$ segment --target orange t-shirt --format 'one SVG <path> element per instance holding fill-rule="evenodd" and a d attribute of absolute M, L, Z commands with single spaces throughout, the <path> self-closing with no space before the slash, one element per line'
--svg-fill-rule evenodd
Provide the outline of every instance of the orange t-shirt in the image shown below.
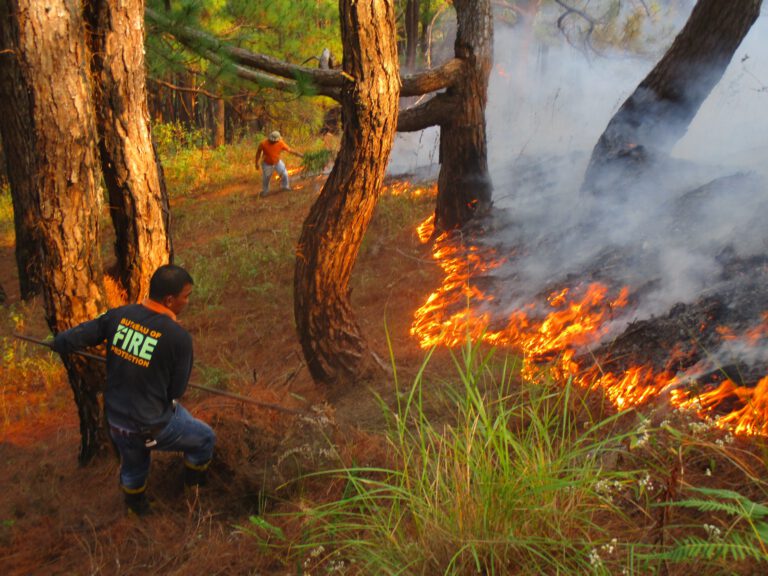
<path fill-rule="evenodd" d="M 276 164 L 280 159 L 281 152 L 285 150 L 289 150 L 289 146 L 282 140 L 278 140 L 277 142 L 272 142 L 268 140 L 264 140 L 259 144 L 258 148 L 263 154 L 265 163 L 271 165 Z"/>

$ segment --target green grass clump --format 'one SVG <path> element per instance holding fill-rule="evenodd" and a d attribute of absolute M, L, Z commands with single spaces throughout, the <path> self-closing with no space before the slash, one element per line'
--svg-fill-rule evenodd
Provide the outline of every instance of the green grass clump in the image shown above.
<path fill-rule="evenodd" d="M 256 182 L 261 180 L 254 163 L 256 147 L 244 142 L 214 149 L 206 148 L 184 148 L 169 156 L 162 158 L 166 180 L 172 197 L 183 197 L 208 187 L 220 187 L 232 182 L 241 181 L 245 179 Z"/>
<path fill-rule="evenodd" d="M 451 423 L 430 421 L 425 402 L 424 367 L 410 388 L 399 395 L 398 406 L 388 414 L 391 425 L 389 438 L 394 466 L 385 468 L 352 467 L 336 473 L 347 484 L 343 498 L 309 509 L 307 530 L 298 549 L 308 554 L 321 549 L 352 562 L 361 574 L 595 574 L 596 562 L 590 554 L 598 545 L 611 543 L 612 536 L 605 521 L 624 522 L 624 515 L 600 487 L 610 485 L 621 491 L 634 481 L 634 473 L 606 469 L 602 463 L 608 454 L 621 449 L 624 436 L 610 432 L 617 416 L 583 426 L 574 418 L 572 389 L 518 384 L 519 375 L 512 361 L 492 362 L 492 354 L 482 355 L 468 345 L 456 367 L 461 386 L 452 396 L 455 409 Z"/>

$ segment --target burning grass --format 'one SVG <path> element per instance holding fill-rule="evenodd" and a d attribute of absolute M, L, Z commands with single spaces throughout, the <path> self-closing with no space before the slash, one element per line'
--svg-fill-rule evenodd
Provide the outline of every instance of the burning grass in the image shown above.
<path fill-rule="evenodd" d="M 601 344 L 616 326 L 612 322 L 624 312 L 634 296 L 629 286 L 612 287 L 602 281 L 590 281 L 556 289 L 542 298 L 519 304 L 514 310 L 505 312 L 497 303 L 489 275 L 512 256 L 501 257 L 493 247 L 455 235 L 443 234 L 434 241 L 433 258 L 444 270 L 444 281 L 415 313 L 411 333 L 425 350 L 436 345 L 456 347 L 468 338 L 513 350 L 523 355 L 523 372 L 528 379 L 537 380 L 544 374 L 562 383 L 571 382 L 585 388 L 599 387 L 619 410 L 659 401 L 667 401 L 684 410 L 694 410 L 701 418 L 714 418 L 719 426 L 746 435 L 768 435 L 768 377 L 756 378 L 748 385 L 736 382 L 730 371 L 720 367 L 706 347 L 724 343 L 733 350 L 755 349 L 764 343 L 768 325 L 764 311 L 758 323 L 736 334 L 731 326 L 714 324 L 714 317 L 724 305 L 703 301 L 690 306 L 679 305 L 670 313 L 671 321 L 631 325 L 615 342 Z M 430 217 L 416 229 L 422 242 L 427 242 L 434 234 Z M 653 347 L 644 356 L 637 351 L 649 341 Z M 641 331 L 646 335 L 645 343 L 632 336 Z M 642 362 L 651 354 L 656 356 L 653 361 Z M 719 343 L 710 334 L 719 335 Z"/>

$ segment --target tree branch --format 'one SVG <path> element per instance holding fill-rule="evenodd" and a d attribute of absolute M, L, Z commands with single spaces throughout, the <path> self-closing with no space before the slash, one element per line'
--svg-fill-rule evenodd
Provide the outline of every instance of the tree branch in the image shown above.
<path fill-rule="evenodd" d="M 159 86 L 161 86 L 177 92 L 187 92 L 191 93 L 202 94 L 212 99 L 218 99 L 222 98 L 222 95 L 216 94 L 202 88 L 179 86 L 166 81 L 160 80 L 147 76 L 147 81 L 151 82 Z"/>
<path fill-rule="evenodd" d="M 235 72 L 241 78 L 266 84 L 277 89 L 295 91 L 298 85 L 295 80 L 302 77 L 308 79 L 314 86 L 316 93 L 338 99 L 340 91 L 346 80 L 341 70 L 328 70 L 290 64 L 272 57 L 255 53 L 226 44 L 213 36 L 202 31 L 181 24 L 147 7 L 145 11 L 147 19 L 169 33 L 186 47 L 203 57 L 222 66 L 226 65 L 224 56 L 232 61 Z M 285 84 L 280 78 L 289 79 L 289 84 Z"/>
<path fill-rule="evenodd" d="M 316 93 L 339 100 L 341 88 L 350 79 L 341 70 L 314 68 L 287 63 L 274 57 L 254 53 L 242 48 L 231 46 L 204 32 L 175 22 L 147 7 L 146 15 L 149 20 L 170 34 L 178 41 L 189 49 L 201 56 L 222 67 L 229 65 L 239 77 L 282 90 L 298 91 L 297 78 L 305 78 L 311 83 Z M 405 97 L 425 94 L 450 87 L 464 71 L 463 60 L 455 58 L 436 68 L 402 77 L 401 96 Z"/>
<path fill-rule="evenodd" d="M 400 96 L 405 97 L 421 95 L 431 92 L 446 88 L 452 85 L 463 72 L 464 68 L 464 61 L 458 58 L 454 58 L 439 67 L 424 71 L 404 76 L 401 79 L 402 83 Z"/>
<path fill-rule="evenodd" d="M 444 123 L 451 117 L 459 103 L 457 99 L 444 93 L 441 93 L 421 104 L 407 109 L 401 110 L 398 116 L 397 129 L 398 132 L 412 132 L 421 130 Z"/>
<path fill-rule="evenodd" d="M 576 8 L 569 6 L 562 0 L 555 0 L 556 3 L 566 10 L 557 20 L 557 25 L 570 44 L 570 40 L 564 28 L 564 20 L 573 13 L 587 22 L 588 28 L 584 38 L 585 45 L 591 48 L 591 37 L 594 31 L 595 25 L 595 20 L 585 12 Z"/>

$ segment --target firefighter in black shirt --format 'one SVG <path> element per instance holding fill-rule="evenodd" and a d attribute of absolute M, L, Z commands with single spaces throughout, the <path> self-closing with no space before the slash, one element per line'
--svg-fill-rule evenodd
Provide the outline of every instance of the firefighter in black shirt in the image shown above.
<path fill-rule="evenodd" d="M 99 317 L 57 334 L 52 345 L 55 351 L 64 354 L 99 344 L 106 340 L 107 384 L 104 395 L 105 411 L 111 435 L 121 455 L 120 483 L 129 509 L 141 516 L 149 511 L 146 489 L 152 450 L 184 452 L 185 484 L 191 486 L 202 484 L 213 453 L 215 434 L 207 424 L 194 418 L 177 400 L 185 393 L 193 362 L 192 338 L 189 333 L 177 323 L 176 317 L 187 305 L 194 281 L 187 271 L 178 266 L 166 265 L 157 269 L 150 280 L 149 298 L 143 302 L 112 309 Z"/>

